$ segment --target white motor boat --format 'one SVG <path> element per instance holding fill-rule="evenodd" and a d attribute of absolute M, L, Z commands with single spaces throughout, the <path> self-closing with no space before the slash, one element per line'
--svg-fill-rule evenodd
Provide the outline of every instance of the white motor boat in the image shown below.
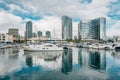
<path fill-rule="evenodd" d="M 44 43 L 42 44 L 38 44 L 26 46 L 24 48 L 25 51 L 63 51 L 63 48 L 61 47 L 56 46 L 55 44 L 48 43 Z"/>
<path fill-rule="evenodd" d="M 105 49 L 106 46 L 103 44 L 101 44 L 97 43 L 99 44 L 94 44 L 88 45 L 88 48 L 93 49 Z"/>

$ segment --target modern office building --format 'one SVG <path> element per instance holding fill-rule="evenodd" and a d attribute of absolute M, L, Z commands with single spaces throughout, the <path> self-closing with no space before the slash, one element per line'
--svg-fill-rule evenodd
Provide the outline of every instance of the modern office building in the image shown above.
<path fill-rule="evenodd" d="M 41 31 L 38 31 L 38 37 L 42 37 L 43 36 Z"/>
<path fill-rule="evenodd" d="M 72 38 L 72 19 L 71 18 L 67 16 L 63 16 L 62 19 L 62 39 L 67 40 L 71 40 Z"/>
<path fill-rule="evenodd" d="M 100 25 L 100 39 L 106 40 L 107 36 L 106 35 L 106 18 L 101 17 L 100 19 L 99 17 Z"/>
<path fill-rule="evenodd" d="M 28 38 L 32 38 L 32 21 L 28 21 L 26 24 L 26 26 L 25 37 L 26 41 Z"/>
<path fill-rule="evenodd" d="M 81 21 L 80 22 L 78 25 L 78 38 L 82 40 L 98 40 L 103 39 L 101 40 L 106 40 L 106 19 L 102 17 L 99 18 L 91 20 Z"/>
<path fill-rule="evenodd" d="M 51 35 L 50 31 L 46 31 L 46 35 L 47 37 L 51 37 Z"/>

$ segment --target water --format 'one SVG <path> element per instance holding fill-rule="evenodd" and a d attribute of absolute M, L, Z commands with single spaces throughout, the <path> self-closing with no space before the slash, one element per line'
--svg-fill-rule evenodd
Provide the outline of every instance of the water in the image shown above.
<path fill-rule="evenodd" d="M 120 80 L 120 51 L 112 51 L 96 50 L 92 50 L 76 48 L 72 48 L 67 51 L 49 52 L 25 52 L 21 49 L 0 49 L 0 80 Z"/>

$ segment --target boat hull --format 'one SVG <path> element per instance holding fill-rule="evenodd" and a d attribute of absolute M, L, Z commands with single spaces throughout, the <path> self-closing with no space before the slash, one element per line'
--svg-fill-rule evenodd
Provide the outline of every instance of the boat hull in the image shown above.
<path fill-rule="evenodd" d="M 42 51 L 40 52 L 47 51 L 62 51 L 65 50 L 61 47 L 57 47 L 56 45 L 51 44 L 47 45 L 49 44 L 45 45 L 47 44 L 43 45 L 33 45 L 25 47 L 24 46 L 24 51 Z"/>

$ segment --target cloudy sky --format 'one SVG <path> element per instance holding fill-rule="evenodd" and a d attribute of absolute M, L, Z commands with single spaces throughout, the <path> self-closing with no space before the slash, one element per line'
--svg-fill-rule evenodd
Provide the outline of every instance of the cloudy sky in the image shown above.
<path fill-rule="evenodd" d="M 17 28 L 20 30 L 20 34 L 24 35 L 25 27 L 25 23 L 30 20 L 33 22 L 34 30 L 36 32 L 40 30 L 41 32 L 42 30 L 44 35 L 46 33 L 44 32 L 48 30 L 52 32 L 56 31 L 55 32 L 55 37 L 61 37 L 61 17 L 64 15 L 66 15 L 72 18 L 73 22 L 73 35 L 77 35 L 77 31 L 79 21 L 81 20 L 85 20 L 92 19 L 100 17 L 105 17 L 107 21 L 106 30 L 107 28 L 107 36 L 120 35 L 120 0 L 0 0 L 0 33 L 4 33 L 8 32 L 8 28 Z M 52 34 L 53 36 L 53 33 Z"/>

